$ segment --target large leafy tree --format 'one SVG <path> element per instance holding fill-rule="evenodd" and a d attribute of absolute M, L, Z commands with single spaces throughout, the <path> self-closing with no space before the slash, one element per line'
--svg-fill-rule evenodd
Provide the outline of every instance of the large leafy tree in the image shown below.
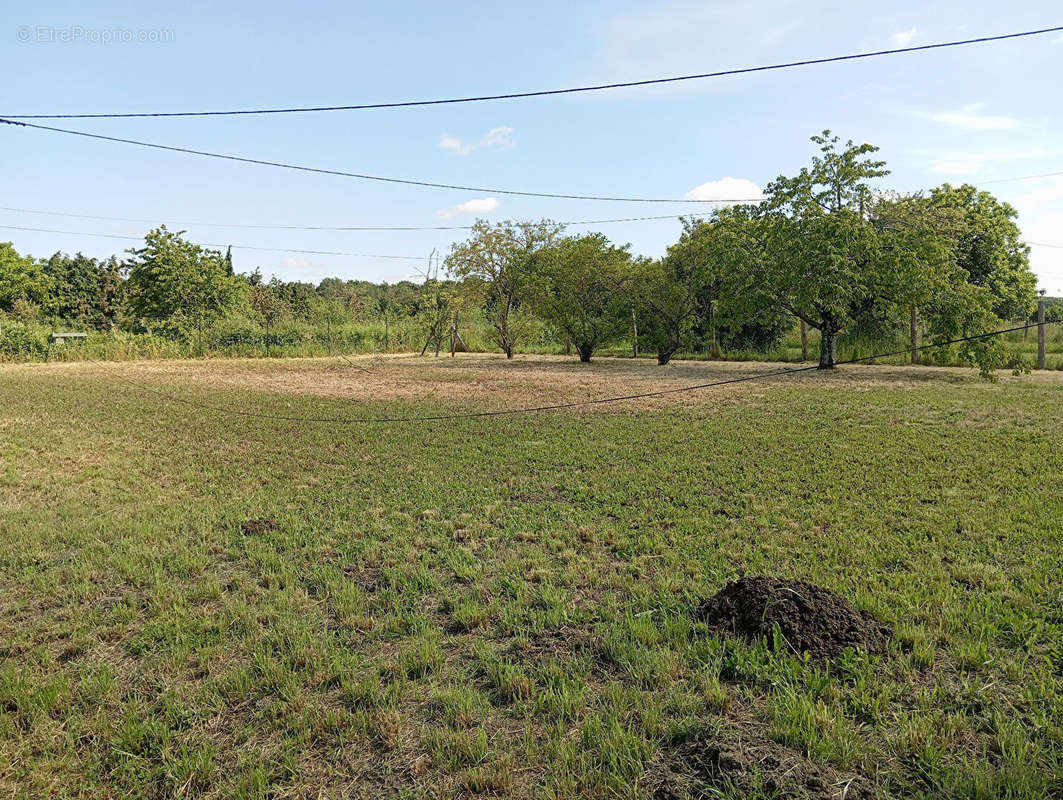
<path fill-rule="evenodd" d="M 1036 294 L 1036 278 L 1029 267 L 1029 249 L 1022 241 L 1021 232 L 1016 222 L 1018 213 L 1010 204 L 1000 201 L 990 193 L 966 184 L 956 187 L 945 184 L 932 190 L 925 201 L 931 211 L 943 213 L 950 222 L 949 238 L 956 264 L 969 284 L 985 288 L 991 294 L 992 312 L 1001 319 L 1025 319 L 1034 303 Z"/>
<path fill-rule="evenodd" d="M 477 220 L 467 241 L 453 245 L 446 259 L 447 269 L 467 287 L 483 304 L 485 316 L 492 328 L 496 344 L 511 358 L 525 330 L 529 314 L 523 313 L 538 283 L 543 251 L 557 242 L 563 230 L 563 225 L 546 220 L 535 222 L 504 222 L 492 224 L 484 220 Z"/>
<path fill-rule="evenodd" d="M 162 226 L 146 234 L 144 247 L 131 251 L 132 257 L 124 264 L 128 270 L 127 288 L 130 309 L 138 316 L 152 320 L 187 319 L 196 323 L 201 329 L 204 316 L 219 314 L 229 310 L 241 300 L 247 287 L 246 280 L 230 274 L 223 255 L 217 251 L 207 249 L 183 239 L 182 232 L 172 232 Z"/>
<path fill-rule="evenodd" d="M 12 244 L 0 242 L 0 310 L 10 311 L 16 300 L 24 299 L 39 304 L 45 297 L 51 282 L 43 266 L 30 256 L 22 256 L 14 248 Z"/>
<path fill-rule="evenodd" d="M 620 333 L 628 323 L 631 298 L 629 292 L 633 271 L 633 261 L 627 247 L 613 246 L 603 234 L 594 233 L 578 237 L 566 237 L 544 253 L 542 261 L 544 280 L 540 285 L 537 304 L 542 315 L 567 335 L 577 350 L 581 361 L 588 362 L 599 346 Z"/>
<path fill-rule="evenodd" d="M 746 286 L 758 288 L 749 297 L 763 296 L 821 332 L 820 368 L 829 369 L 835 366 L 838 336 L 864 314 L 889 315 L 890 309 L 910 306 L 926 298 L 933 282 L 950 263 L 947 243 L 936 226 L 920 224 L 919 216 L 907 207 L 885 200 L 871 190 L 870 181 L 887 174 L 884 162 L 871 157 L 878 149 L 869 144 L 839 143 L 839 139 L 828 132 L 812 137 L 821 152 L 794 177 L 780 176 L 766 188 L 767 199 L 756 207 L 737 207 L 717 215 L 729 239 L 733 268 L 743 273 Z"/>

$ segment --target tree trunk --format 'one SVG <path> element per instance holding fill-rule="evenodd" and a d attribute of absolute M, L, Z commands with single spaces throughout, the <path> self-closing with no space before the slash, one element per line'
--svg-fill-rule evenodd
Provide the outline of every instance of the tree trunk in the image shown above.
<path fill-rule="evenodd" d="M 577 350 L 579 354 L 579 360 L 584 363 L 588 363 L 591 361 L 591 357 L 593 353 L 593 348 L 588 346 L 583 346 L 577 345 Z"/>
<path fill-rule="evenodd" d="M 514 345 L 511 343 L 507 343 L 504 347 L 507 359 L 512 359 L 514 356 Z"/>
<path fill-rule="evenodd" d="M 664 350 L 659 350 L 657 355 L 658 365 L 662 366 L 668 364 L 675 350 L 667 349 Z"/>
<path fill-rule="evenodd" d="M 571 355 L 572 353 L 571 339 L 570 336 L 566 336 L 565 355 Z"/>
<path fill-rule="evenodd" d="M 818 368 L 822 370 L 831 369 L 835 368 L 837 344 L 836 338 L 837 332 L 832 325 L 822 325 L 821 330 L 820 356 Z"/>
<path fill-rule="evenodd" d="M 631 310 L 631 315 L 633 331 L 633 358 L 637 359 L 639 355 L 638 336 L 638 331 L 636 317 L 634 307 Z"/>
<path fill-rule="evenodd" d="M 808 361 L 807 323 L 802 319 L 800 322 L 801 348 L 801 358 L 802 362 Z"/>

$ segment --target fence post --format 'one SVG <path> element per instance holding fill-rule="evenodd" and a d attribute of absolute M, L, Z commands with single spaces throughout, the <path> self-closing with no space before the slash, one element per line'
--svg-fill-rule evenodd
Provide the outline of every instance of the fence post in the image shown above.
<path fill-rule="evenodd" d="M 1045 320 L 1045 300 L 1041 297 L 1038 301 L 1038 346 L 1037 369 L 1046 369 L 1046 343 Z"/>
<path fill-rule="evenodd" d="M 911 310 L 910 325 L 910 333 L 911 355 L 910 360 L 911 364 L 915 365 L 919 363 L 918 334 L 918 314 L 917 309 L 914 305 Z"/>
<path fill-rule="evenodd" d="M 808 347 L 807 324 L 803 318 L 800 322 L 801 344 L 801 359 L 803 363 L 808 360 Z"/>

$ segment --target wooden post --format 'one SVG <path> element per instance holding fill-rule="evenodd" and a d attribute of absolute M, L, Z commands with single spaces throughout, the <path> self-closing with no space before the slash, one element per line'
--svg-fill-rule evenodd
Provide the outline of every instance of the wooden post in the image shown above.
<path fill-rule="evenodd" d="M 634 308 L 631 309 L 631 314 L 633 330 L 633 358 L 637 359 L 639 354 L 638 341 L 638 331 L 636 317 Z"/>
<path fill-rule="evenodd" d="M 456 344 L 456 314 L 451 318 L 450 331 L 450 356 L 453 358 L 455 354 Z"/>
<path fill-rule="evenodd" d="M 566 338 L 565 353 L 570 356 L 572 353 L 571 342 L 571 338 L 569 334 L 566 334 Z"/>
<path fill-rule="evenodd" d="M 803 318 L 800 322 L 801 348 L 801 359 L 803 363 L 808 360 L 808 337 L 807 324 Z"/>
<path fill-rule="evenodd" d="M 911 310 L 910 323 L 910 343 L 911 347 L 910 362 L 914 365 L 919 363 L 918 336 L 918 315 L 916 307 L 914 305 Z"/>
<path fill-rule="evenodd" d="M 460 311 L 455 312 L 454 323 L 454 336 L 456 344 L 460 346 L 464 352 L 469 352 L 469 348 L 460 334 Z"/>
<path fill-rule="evenodd" d="M 270 355 L 270 339 L 269 335 L 270 321 L 268 315 L 265 318 L 265 347 L 267 359 Z"/>
<path fill-rule="evenodd" d="M 1038 352 L 1036 369 L 1046 370 L 1046 343 L 1045 320 L 1045 300 L 1041 297 L 1038 301 L 1037 314 L 1038 312 Z"/>

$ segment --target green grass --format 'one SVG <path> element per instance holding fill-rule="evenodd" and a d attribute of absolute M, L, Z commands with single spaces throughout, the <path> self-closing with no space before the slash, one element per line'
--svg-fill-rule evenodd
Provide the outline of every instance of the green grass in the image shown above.
<path fill-rule="evenodd" d="M 859 775 L 885 797 L 1034 798 L 1063 794 L 1063 382 L 1050 374 L 980 383 L 968 371 L 904 383 L 812 375 L 764 385 L 744 398 L 680 408 L 528 416 L 385 426 L 309 425 L 220 416 L 136 391 L 96 365 L 4 368 L 0 382 L 0 795 L 17 797 L 212 798 L 504 796 L 551 798 L 651 796 L 691 744 L 741 736 L 846 776 Z M 777 574 L 826 585 L 896 626 L 896 636 L 882 658 L 849 652 L 830 664 L 805 663 L 758 644 L 716 638 L 691 614 L 701 600 L 741 573 Z M 203 402 L 295 415 L 380 412 L 378 404 L 230 389 L 177 389 Z M 690 790 L 740 798 L 730 780 L 688 774 Z M 410 414 L 456 410 L 435 402 L 406 402 Z"/>

